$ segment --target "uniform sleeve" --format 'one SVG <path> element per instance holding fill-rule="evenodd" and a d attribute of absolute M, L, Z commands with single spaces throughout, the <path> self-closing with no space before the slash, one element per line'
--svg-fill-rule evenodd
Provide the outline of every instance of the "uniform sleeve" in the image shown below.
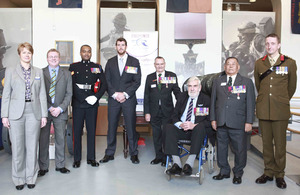
<path fill-rule="evenodd" d="M 76 74 L 74 74 L 75 68 L 74 69 L 74 65 L 71 64 L 69 69 L 71 72 L 72 78 L 73 94 L 73 98 L 74 98 L 80 102 L 82 103 L 86 101 L 84 100 L 89 96 L 81 90 L 76 84 Z"/>
<path fill-rule="evenodd" d="M 254 74 L 255 84 L 257 92 L 259 92 L 260 84 L 260 80 L 259 75 L 260 77 L 258 69 L 259 65 L 259 61 L 256 61 L 255 64 L 254 70 Z"/>
<path fill-rule="evenodd" d="M 295 92 L 297 83 L 297 66 L 295 61 L 293 60 L 292 60 L 291 64 L 290 68 L 291 67 L 288 74 L 289 74 L 288 87 L 289 98 L 291 99 L 293 96 Z"/>

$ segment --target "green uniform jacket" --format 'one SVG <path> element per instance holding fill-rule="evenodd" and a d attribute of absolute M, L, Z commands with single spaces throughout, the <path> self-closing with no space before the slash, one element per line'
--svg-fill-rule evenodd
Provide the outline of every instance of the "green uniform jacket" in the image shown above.
<path fill-rule="evenodd" d="M 266 120 L 288 120 L 290 116 L 290 104 L 289 102 L 293 95 L 296 89 L 297 77 L 297 68 L 295 60 L 282 55 L 281 54 L 274 66 L 279 65 L 282 61 L 284 62 L 280 65 L 287 68 L 288 74 L 276 74 L 276 71 L 274 71 L 262 80 L 260 80 L 259 76 L 269 69 L 271 66 L 267 56 L 263 57 L 256 61 L 254 71 L 255 83 L 258 93 L 256 107 L 256 114 L 259 119 Z"/>

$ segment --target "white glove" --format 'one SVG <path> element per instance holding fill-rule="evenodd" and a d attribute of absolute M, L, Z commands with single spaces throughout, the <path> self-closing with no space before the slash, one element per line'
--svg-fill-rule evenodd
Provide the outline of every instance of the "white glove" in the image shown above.
<path fill-rule="evenodd" d="M 97 102 L 97 97 L 93 95 L 89 96 L 84 100 L 86 100 L 88 104 L 93 105 Z"/>

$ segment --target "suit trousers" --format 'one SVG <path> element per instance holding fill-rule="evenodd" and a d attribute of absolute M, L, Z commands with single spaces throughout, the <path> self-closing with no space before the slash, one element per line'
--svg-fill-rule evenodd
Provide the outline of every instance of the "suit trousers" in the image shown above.
<path fill-rule="evenodd" d="M 136 100 L 134 99 L 127 99 L 124 103 L 120 103 L 110 98 L 108 102 L 108 127 L 107 144 L 107 148 L 105 152 L 105 154 L 110 156 L 114 156 L 116 149 L 116 137 L 118 124 L 120 117 L 121 111 L 123 112 L 125 123 L 125 127 L 127 131 L 127 135 L 129 144 L 129 153 L 131 156 L 139 154 L 138 153 L 137 146 L 138 146 L 137 142 L 138 140 L 136 130 Z"/>
<path fill-rule="evenodd" d="M 285 174 L 284 169 L 285 171 L 286 161 L 286 131 L 288 124 L 288 120 L 273 121 L 269 120 L 259 120 L 259 125 L 261 129 L 263 145 L 263 155 L 265 168 L 264 170 L 264 174 L 270 177 L 283 178 Z M 274 140 L 275 147 L 274 149 L 273 141 Z"/>
<path fill-rule="evenodd" d="M 59 118 L 52 117 L 50 112 L 49 111 L 48 116 L 49 116 L 45 127 L 41 129 L 39 143 L 39 166 L 41 170 L 45 170 L 49 168 L 49 149 L 50 133 L 51 123 L 53 123 L 55 135 L 55 162 L 56 168 L 61 168 L 65 167 L 65 143 L 66 125 L 67 121 L 66 120 L 62 120 Z"/>
<path fill-rule="evenodd" d="M 230 175 L 230 166 L 228 162 L 228 144 L 231 142 L 234 151 L 233 152 L 235 155 L 234 162 L 234 166 L 232 170 L 235 176 L 238 177 L 242 177 L 242 176 L 244 172 L 243 170 L 246 165 L 247 157 L 247 148 L 246 135 L 247 135 L 244 129 L 239 130 L 237 129 L 232 129 L 225 126 L 222 126 L 217 128 L 217 162 L 220 169 L 220 173 L 224 175 Z"/>
<path fill-rule="evenodd" d="M 164 128 L 165 134 L 165 153 L 168 155 L 175 155 L 179 156 L 178 143 L 177 145 L 178 140 L 186 139 L 187 140 L 191 140 L 191 143 L 190 154 L 199 154 L 201 147 L 203 144 L 207 131 L 203 123 L 200 123 L 195 126 L 193 130 L 185 131 L 181 129 L 178 129 L 175 125 L 171 124 L 166 125 L 165 130 Z"/>
<path fill-rule="evenodd" d="M 38 144 L 40 132 L 40 128 L 41 122 L 35 118 L 32 107 L 31 102 L 26 102 L 23 114 L 22 114 L 21 118 L 14 120 L 9 119 L 10 121 L 10 126 L 9 133 L 11 142 L 12 152 L 12 178 L 15 185 L 22 185 L 26 183 L 29 184 L 35 184 L 37 178 L 38 170 L 38 163 L 37 156 Z"/>
<path fill-rule="evenodd" d="M 83 133 L 84 121 L 86 122 L 87 136 L 87 160 L 95 160 L 95 139 L 96 125 L 97 119 L 98 107 L 85 108 L 81 108 L 73 107 L 73 122 L 74 150 L 74 161 L 81 161 L 82 157 L 82 137 Z"/>
<path fill-rule="evenodd" d="M 169 122 L 170 118 L 164 116 L 161 109 L 159 109 L 158 113 L 155 117 L 151 115 L 150 125 L 151 124 L 153 136 L 153 140 L 156 157 L 157 159 L 161 159 L 164 158 L 164 154 L 162 148 L 165 148 L 163 147 L 165 136 L 164 134 L 163 136 L 163 131 L 162 131 L 166 124 Z"/>

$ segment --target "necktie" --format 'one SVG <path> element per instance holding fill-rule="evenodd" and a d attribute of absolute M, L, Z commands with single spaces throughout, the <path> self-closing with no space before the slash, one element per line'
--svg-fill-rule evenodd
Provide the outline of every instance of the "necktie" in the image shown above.
<path fill-rule="evenodd" d="M 187 114 L 186 119 L 186 121 L 191 121 L 191 119 L 193 108 L 193 99 L 191 99 L 189 105 Z"/>
<path fill-rule="evenodd" d="M 228 86 L 232 86 L 232 77 L 229 77 L 229 80 L 227 84 Z"/>
<path fill-rule="evenodd" d="M 163 74 L 158 74 L 159 78 L 158 79 L 158 86 L 159 92 L 161 89 L 161 79 L 162 81 L 161 75 Z"/>
<path fill-rule="evenodd" d="M 49 95 L 51 98 L 52 100 L 55 96 L 55 92 L 56 78 L 56 73 L 55 69 L 52 69 L 51 80 L 50 90 L 49 91 Z"/>
<path fill-rule="evenodd" d="M 272 58 L 270 58 L 270 62 L 271 66 L 274 66 L 275 62 L 276 61 Z"/>
<path fill-rule="evenodd" d="M 119 61 L 119 66 L 120 76 L 122 76 L 122 74 L 124 67 L 123 58 L 120 58 Z"/>

